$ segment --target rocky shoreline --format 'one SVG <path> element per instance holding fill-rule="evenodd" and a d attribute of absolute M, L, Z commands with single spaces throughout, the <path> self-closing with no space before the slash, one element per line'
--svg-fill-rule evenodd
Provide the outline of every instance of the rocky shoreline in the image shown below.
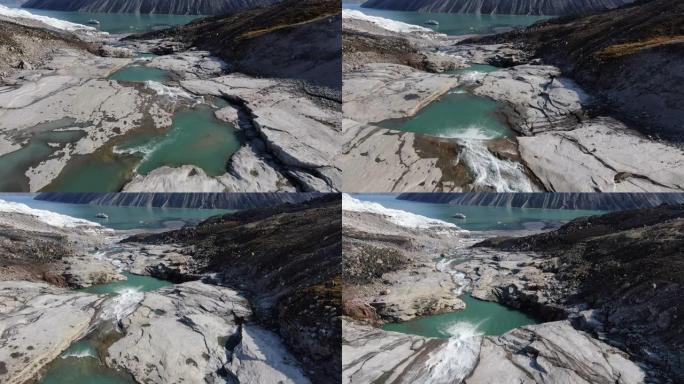
<path fill-rule="evenodd" d="M 676 382 L 682 371 L 678 363 L 677 341 L 672 338 L 679 326 L 671 320 L 679 316 L 680 306 L 671 302 L 682 283 L 659 270 L 673 267 L 682 252 L 676 251 L 681 241 L 681 206 L 664 205 L 654 208 L 627 211 L 576 219 L 555 230 L 533 234 L 521 232 L 498 238 L 494 233 L 462 232 L 456 237 L 430 227 L 397 230 L 390 212 L 366 205 L 362 213 L 354 203 L 344 206 L 343 245 L 345 291 L 343 297 L 343 380 L 350 383 L 431 381 L 436 383 L 539 382 L 556 381 L 621 383 Z M 386 331 L 376 328 L 382 324 L 463 309 L 463 305 L 449 308 L 433 304 L 456 300 L 463 291 L 477 299 L 495 302 L 533 316 L 542 323 L 516 328 L 500 336 L 485 336 L 475 333 L 439 339 Z M 436 284 L 424 292 L 413 278 L 414 274 L 425 282 L 450 279 L 449 289 L 439 290 Z M 404 284 L 413 287 L 412 294 L 402 294 L 403 302 L 392 296 L 395 290 L 401 292 Z"/>
<path fill-rule="evenodd" d="M 61 183 L 60 176 L 89 160 L 115 156 L 117 142 L 145 132 L 159 135 L 170 128 L 175 112 L 202 102 L 211 104 L 212 97 L 224 100 L 229 105 L 216 111 L 217 118 L 236 128 L 244 143 L 226 164 L 226 172 L 219 176 L 209 176 L 198 166 L 186 165 L 178 167 L 163 166 L 143 175 L 137 174 L 134 167 L 128 171 L 124 184 L 116 187 L 123 191 L 262 192 L 335 191 L 340 188 L 341 171 L 333 165 L 332 158 L 339 145 L 341 99 L 331 86 L 317 86 L 306 80 L 282 78 L 256 78 L 236 72 L 232 65 L 206 51 L 182 44 L 173 38 L 133 40 L 87 30 L 61 30 L 34 20 L 5 18 L 1 23 L 10 27 L 9 46 L 32 36 L 45 44 L 59 38 L 67 42 L 27 57 L 9 51 L 10 57 L 17 56 L 17 61 L 0 79 L 0 155 L 13 155 L 21 150 L 30 151 L 28 146 L 37 135 L 73 134 L 74 138 L 66 142 L 48 138 L 49 152 L 25 163 L 26 169 L 12 170 L 17 181 L 10 187 L 18 191 L 37 191 L 69 188 Z M 173 79 L 166 84 L 153 82 L 137 83 L 108 80 L 110 74 L 132 65 L 163 70 Z M 152 53 L 163 54 L 152 58 L 140 57 Z M 24 52 L 34 49 L 26 42 Z"/>
<path fill-rule="evenodd" d="M 364 169 L 362 173 L 343 174 L 345 190 L 357 192 L 389 191 L 402 192 L 439 192 L 462 191 L 529 192 L 537 190 L 552 192 L 580 191 L 585 192 L 677 192 L 682 190 L 684 158 L 680 148 L 671 142 L 653 139 L 613 117 L 599 114 L 601 99 L 588 94 L 558 68 L 544 63 L 516 45 L 499 40 L 485 44 L 472 39 L 464 43 L 457 37 L 447 37 L 421 27 L 366 16 L 346 9 L 343 20 L 344 90 L 343 149 L 337 160 L 343 169 Z M 391 131 L 373 124 L 389 118 L 408 117 L 456 86 L 464 87 L 473 94 L 498 101 L 504 121 L 517 135 L 508 141 L 485 140 L 481 141 L 432 137 L 410 132 Z M 434 57 L 455 63 L 456 68 L 476 64 L 487 64 L 501 67 L 494 72 L 463 75 L 435 74 L 444 70 L 442 65 L 424 65 Z M 367 176 L 379 181 L 372 184 L 362 182 Z M 489 168 L 499 169 L 501 174 L 487 174 Z M 380 97 L 372 89 L 383 89 Z M 422 61 L 415 60 L 423 53 Z"/>
<path fill-rule="evenodd" d="M 0 345 L 0 376 L 3 382 L 14 383 L 30 382 L 45 374 L 51 363 L 74 342 L 95 337 L 103 366 L 132 375 L 136 382 L 164 383 L 237 380 L 241 382 L 267 381 L 288 383 L 337 382 L 339 375 L 339 258 L 339 216 L 339 197 L 322 197 L 310 202 L 249 210 L 209 219 L 195 227 L 169 232 L 113 231 L 83 220 L 36 210 L 14 203 L 5 203 L 0 209 L 0 256 L 3 266 L 0 270 L 0 329 L 4 335 Z M 160 278 L 175 284 L 150 292 L 130 290 L 114 295 L 99 295 L 71 290 L 127 279 L 123 272 Z M 223 259 L 223 255 L 240 255 L 236 248 L 230 253 L 224 247 L 238 244 L 237 238 L 230 240 L 230 230 L 239 235 L 247 228 L 262 239 L 262 244 L 246 241 L 240 251 L 249 256 L 249 263 L 238 272 L 241 260 Z M 284 242 L 271 231 L 278 227 L 291 244 L 280 264 L 270 263 L 274 249 Z M 257 267 L 252 278 L 247 278 L 247 268 Z M 257 273 L 265 268 L 274 269 L 272 274 Z M 45 254 L 52 258 L 52 264 L 44 264 Z M 254 257 L 255 251 L 267 258 Z M 302 266 L 316 269 L 305 272 Z M 226 230 L 226 237 L 216 234 Z"/>

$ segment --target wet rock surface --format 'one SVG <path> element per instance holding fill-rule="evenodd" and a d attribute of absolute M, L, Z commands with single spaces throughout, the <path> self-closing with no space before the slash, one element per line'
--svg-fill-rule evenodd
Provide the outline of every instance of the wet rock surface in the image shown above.
<path fill-rule="evenodd" d="M 46 365 L 55 358 L 73 342 L 85 335 L 102 299 L 95 295 L 76 293 L 44 283 L 38 283 L 23 281 L 0 281 L 0 359 L 1 365 L 4 369 L 0 370 L 0 379 L 5 383 L 22 383 L 30 380 Z"/>

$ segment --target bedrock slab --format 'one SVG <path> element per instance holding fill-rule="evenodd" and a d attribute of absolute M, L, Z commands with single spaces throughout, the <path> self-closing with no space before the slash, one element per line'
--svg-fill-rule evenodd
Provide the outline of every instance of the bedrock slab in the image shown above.
<path fill-rule="evenodd" d="M 459 84 L 457 76 L 433 74 L 417 70 L 411 67 L 397 64 L 377 63 L 370 63 L 354 71 L 343 74 L 343 111 L 345 119 L 350 119 L 362 123 L 380 122 L 387 119 L 411 116 L 427 105 Z"/>
<path fill-rule="evenodd" d="M 0 382 L 11 384 L 17 384 L 27 382 L 37 374 L 39 370 L 53 360 L 73 342 L 83 336 L 89 328 L 92 319 L 101 300 L 100 296 L 72 292 L 43 283 L 35 283 L 23 281 L 5 281 L 0 283 L 0 356 Z"/>
<path fill-rule="evenodd" d="M 583 105 L 588 104 L 591 99 L 572 80 L 562 77 L 559 69 L 553 66 L 531 65 L 521 65 L 495 71 L 484 75 L 478 80 L 473 90 L 476 95 L 485 96 L 504 103 L 508 108 L 506 112 L 507 118 L 513 129 L 525 136 L 531 136 L 543 132 L 570 129 L 574 128 L 583 115 Z"/>
<path fill-rule="evenodd" d="M 252 315 L 247 301 L 234 290 L 194 281 L 169 287 L 153 292 L 146 293 L 139 305 L 122 323 L 126 335 L 109 347 L 107 354 L 107 365 L 128 370 L 138 382 L 155 383 L 203 382 L 216 383 L 237 379 L 242 383 L 272 382 L 293 383 L 309 383 L 293 357 L 289 354 L 275 334 L 245 323 Z"/>
<path fill-rule="evenodd" d="M 583 332 L 575 330 L 567 321 L 561 321 L 527 326 L 515 329 L 499 337 L 487 336 L 472 336 L 460 338 L 438 339 L 384 331 L 346 319 L 343 322 L 343 383 L 402 383 L 429 382 L 435 384 L 467 383 L 471 384 L 500 383 L 506 384 L 533 383 L 571 383 L 632 384 L 643 383 L 644 372 L 621 351 L 598 340 Z"/>
<path fill-rule="evenodd" d="M 532 137 L 519 137 L 519 148 L 522 160 L 544 185 L 547 190 L 558 192 L 574 191 L 579 192 L 674 192 L 684 190 L 684 151 L 668 144 L 647 139 L 614 119 L 600 118 L 584 122 L 574 130 L 559 132 L 551 132 Z"/>
<path fill-rule="evenodd" d="M 223 97 L 245 108 L 250 128 L 256 136 L 249 139 L 254 142 L 253 150 L 257 151 L 264 164 L 271 162 L 277 167 L 279 172 L 294 177 L 306 189 L 322 182 L 326 184 L 328 189 L 340 189 L 341 171 L 333 166 L 333 156 L 338 152 L 341 145 L 341 114 L 339 102 L 322 97 L 312 95 L 298 83 L 284 80 L 257 79 L 238 74 L 233 74 L 208 80 L 190 80 L 181 82 L 182 87 L 195 94 Z M 244 176 L 239 166 L 232 169 Z M 321 179 L 314 182 L 310 178 Z M 308 175 L 300 175 L 303 171 Z M 278 190 L 276 186 L 271 190 Z"/>

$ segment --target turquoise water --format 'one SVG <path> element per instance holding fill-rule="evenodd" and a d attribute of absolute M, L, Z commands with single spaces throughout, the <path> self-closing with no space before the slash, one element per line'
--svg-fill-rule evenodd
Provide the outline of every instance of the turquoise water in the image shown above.
<path fill-rule="evenodd" d="M 84 191 L 95 192 L 119 192 L 136 173 L 144 175 L 157 168 L 164 166 L 194 165 L 203 169 L 208 175 L 217 176 L 225 173 L 230 157 L 241 147 L 242 143 L 237 131 L 231 124 L 218 120 L 214 115 L 214 107 L 219 108 L 226 104 L 220 99 L 212 100 L 213 107 L 203 104 L 179 111 L 174 115 L 171 127 L 166 130 L 144 128 L 113 140 L 90 155 L 73 157 L 58 176 L 41 191 L 78 192 Z M 140 81 L 148 79 L 141 75 Z"/>
<path fill-rule="evenodd" d="M 44 384 L 135 384 L 135 380 L 129 375 L 106 366 L 100 358 L 98 347 L 106 337 L 102 333 L 107 332 L 101 329 L 97 329 L 83 339 L 73 343 L 70 347 L 51 363 L 39 383 Z M 123 273 L 129 279 L 121 281 L 81 289 L 78 291 L 97 294 L 115 294 L 127 288 L 145 292 L 156 290 L 172 284 L 170 282 L 148 276 L 142 276 L 129 273 Z"/>
<path fill-rule="evenodd" d="M 488 15 L 466 14 L 440 13 L 418 12 L 390 11 L 366 8 L 362 8 L 357 4 L 351 4 L 343 3 L 343 8 L 358 10 L 368 15 L 381 17 L 416 25 L 420 25 L 448 35 L 483 34 L 489 34 L 507 31 L 513 28 L 524 27 L 532 24 L 538 21 L 548 19 L 548 16 L 506 15 Z M 438 21 L 440 25 L 436 26 L 425 25 L 424 23 L 431 19 Z"/>
<path fill-rule="evenodd" d="M 218 209 L 196 209 L 174 208 L 132 207 L 100 206 L 96 205 L 59 203 L 32 199 L 34 194 L 0 194 L 0 199 L 22 203 L 36 209 L 47 210 L 99 223 L 110 228 L 124 230 L 138 228 L 177 228 L 189 223 L 196 223 L 212 216 L 233 212 L 236 210 Z M 101 212 L 107 214 L 109 219 L 101 219 L 94 216 Z"/>
<path fill-rule="evenodd" d="M 493 207 L 439 204 L 398 200 L 392 194 L 352 194 L 356 199 L 375 202 L 389 208 L 398 209 L 449 222 L 453 223 L 464 229 L 480 231 L 493 230 L 511 230 L 529 228 L 538 228 L 540 223 L 546 226 L 556 227 L 563 223 L 578 217 L 590 216 L 605 213 L 605 211 L 591 210 L 578 210 L 556 209 Z M 458 213 L 466 214 L 466 219 L 460 219 L 452 217 Z"/>
<path fill-rule="evenodd" d="M 155 81 L 161 83 L 169 81 L 170 77 L 168 72 L 164 70 L 156 68 L 148 67 L 141 65 L 130 65 L 125 67 L 109 76 L 109 80 L 113 80 L 135 82 Z"/>
<path fill-rule="evenodd" d="M 487 139 L 514 136 L 513 132 L 498 118 L 497 113 L 499 106 L 498 102 L 487 98 L 472 95 L 462 88 L 456 88 L 421 110 L 414 116 L 407 118 L 386 120 L 377 124 L 383 127 L 396 130 L 413 132 L 442 137 L 469 139 Z"/>
<path fill-rule="evenodd" d="M 494 336 L 499 336 L 513 329 L 526 325 L 538 323 L 535 319 L 520 312 L 506 307 L 497 303 L 478 300 L 469 295 L 465 295 L 460 298 L 465 302 L 466 308 L 460 311 L 424 317 L 400 323 L 389 323 L 382 326 L 384 330 L 437 338 L 447 338 L 460 335 L 465 331 L 470 334 L 480 334 Z"/>
<path fill-rule="evenodd" d="M 33 9 L 25 9 L 34 14 L 46 16 L 81 24 L 86 24 L 89 20 L 94 19 L 101 22 L 99 30 L 115 34 L 136 33 L 149 31 L 168 27 L 180 24 L 185 24 L 201 16 L 175 15 L 151 14 L 119 13 L 101 13 L 79 12 L 56 11 Z"/>
<path fill-rule="evenodd" d="M 111 283 L 98 285 L 80 289 L 78 291 L 96 294 L 116 294 L 121 291 L 128 288 L 143 292 L 147 292 L 152 291 L 171 285 L 171 282 L 149 276 L 138 275 L 127 272 L 124 272 L 123 275 L 127 277 L 127 280 L 116 281 Z"/>
<path fill-rule="evenodd" d="M 210 106 L 200 105 L 190 110 L 182 111 L 175 114 L 171 129 L 164 135 L 150 139 L 145 137 L 137 138 L 118 147 L 122 151 L 138 151 L 145 154 L 143 159 L 137 168 L 137 173 L 144 175 L 157 168 L 164 166 L 179 166 L 189 164 L 201 167 L 209 176 L 216 176 L 226 173 L 227 164 L 230 157 L 240 148 L 241 143 L 236 130 L 229 124 L 219 120 L 214 115 L 214 111 Z"/>
<path fill-rule="evenodd" d="M 445 73 L 454 74 L 465 75 L 472 72 L 478 72 L 487 73 L 495 71 L 501 69 L 492 65 L 482 64 L 473 64 L 475 63 L 469 65 L 469 67 L 448 71 Z"/>
<path fill-rule="evenodd" d="M 14 192 L 29 191 L 29 180 L 24 174 L 30 167 L 35 166 L 47 159 L 56 151 L 62 148 L 68 143 L 77 141 L 85 135 L 84 131 L 76 130 L 68 131 L 45 131 L 37 133 L 31 137 L 28 143 L 21 148 L 13 152 L 0 156 L 0 191 Z M 56 144 L 55 146 L 51 146 L 47 143 Z"/>

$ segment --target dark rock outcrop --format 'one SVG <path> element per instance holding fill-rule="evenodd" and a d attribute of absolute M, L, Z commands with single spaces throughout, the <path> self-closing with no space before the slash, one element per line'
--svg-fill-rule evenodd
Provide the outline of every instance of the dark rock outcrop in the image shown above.
<path fill-rule="evenodd" d="M 629 6 L 585 17 L 565 17 L 535 24 L 527 29 L 476 39 L 469 42 L 492 43 L 512 42 L 532 55 L 560 68 L 599 100 L 597 104 L 644 133 L 677 142 L 684 142 L 684 131 L 681 123 L 684 119 L 684 39 L 684 1 L 654 0 L 650 1 L 639 1 Z"/>
<path fill-rule="evenodd" d="M 684 194 L 676 193 L 608 193 L 604 194 L 596 193 L 499 193 L 477 192 L 475 193 L 403 193 L 397 196 L 398 200 L 403 200 L 442 204 L 531 208 L 566 209 L 607 210 L 619 210 L 655 207 L 662 204 L 684 204 Z"/>
<path fill-rule="evenodd" d="M 235 71 L 251 75 L 269 77 L 277 77 L 306 80 L 329 87 L 341 89 L 341 5 L 339 0 L 287 0 L 276 5 L 237 13 L 231 15 L 201 19 L 188 24 L 132 37 L 148 39 L 153 38 L 168 38 L 180 41 L 187 45 L 209 51 L 229 63 Z"/>
<path fill-rule="evenodd" d="M 161 233 L 136 235 L 124 241 L 154 244 L 182 244 L 192 249 L 194 273 L 213 273 L 218 283 L 244 290 L 254 304 L 258 320 L 277 331 L 296 355 L 300 358 L 313 382 L 334 383 L 339 381 L 341 365 L 340 349 L 341 331 L 340 315 L 342 286 L 341 277 L 341 202 L 339 194 L 328 194 L 308 202 L 297 204 L 285 204 L 275 207 L 250 210 L 210 218 L 195 227 Z"/>
<path fill-rule="evenodd" d="M 218 15 L 272 4 L 279 0 L 180 0 L 176 1 L 162 0 L 45 0 L 28 0 L 22 6 L 28 8 L 67 11 L 115 13 L 164 14 L 193 15 Z"/>
<path fill-rule="evenodd" d="M 237 209 L 261 208 L 288 203 L 300 203 L 314 198 L 321 195 L 317 193 L 99 193 L 95 192 L 87 193 L 69 193 L 47 192 L 38 194 L 35 199 L 40 200 L 76 204 L 86 204 L 110 206 L 164 207 L 170 208 Z"/>
<path fill-rule="evenodd" d="M 593 310 L 591 315 L 573 319 L 577 324 L 604 340 L 657 367 L 657 372 L 650 372 L 651 376 L 665 376 L 674 382 L 682 382 L 684 378 L 684 324 L 681 320 L 684 316 L 684 306 L 681 301 L 684 294 L 684 205 L 664 205 L 654 208 L 625 211 L 576 219 L 555 231 L 514 239 L 493 238 L 477 245 L 492 247 L 505 251 L 535 251 L 548 258 L 557 279 L 572 295 L 565 297 L 565 307 L 577 306 Z"/>
<path fill-rule="evenodd" d="M 497 14 L 542 15 L 562 15 L 586 13 L 615 8 L 628 3 L 634 0 L 509 0 L 379 0 L 369 0 L 363 4 L 363 7 L 393 10 L 431 12 L 456 13 Z"/>

